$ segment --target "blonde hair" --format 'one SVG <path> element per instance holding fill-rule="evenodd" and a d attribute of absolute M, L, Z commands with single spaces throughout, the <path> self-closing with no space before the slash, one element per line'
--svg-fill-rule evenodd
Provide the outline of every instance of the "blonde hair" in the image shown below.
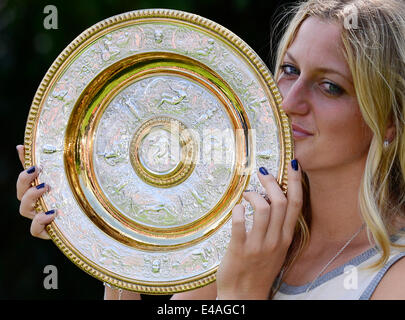
<path fill-rule="evenodd" d="M 372 139 L 359 193 L 360 209 L 369 232 L 369 237 L 372 237 L 381 253 L 381 257 L 372 267 L 382 267 L 389 257 L 391 244 L 390 236 L 396 231 L 394 225 L 396 218 L 404 218 L 405 212 L 405 42 L 405 4 L 403 0 L 310 0 L 298 4 L 292 9 L 293 17 L 280 40 L 277 52 L 274 75 L 278 79 L 283 58 L 304 20 L 309 17 L 316 17 L 337 23 L 342 26 L 342 38 L 345 56 L 351 71 L 361 113 L 366 123 L 373 133 Z M 305 173 L 303 180 L 304 194 L 304 206 L 298 222 L 294 239 L 294 244 L 287 255 L 285 269 L 290 266 L 308 242 L 310 221 L 309 184 Z M 386 130 L 391 124 L 395 124 L 395 134 L 388 147 L 384 147 Z"/>

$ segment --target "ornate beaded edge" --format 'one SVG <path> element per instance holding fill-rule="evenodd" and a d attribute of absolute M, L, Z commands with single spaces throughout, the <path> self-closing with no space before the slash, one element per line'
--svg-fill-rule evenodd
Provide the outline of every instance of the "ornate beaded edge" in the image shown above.
<path fill-rule="evenodd" d="M 197 15 L 181 11 L 168 9 L 148 9 L 128 12 L 110 17 L 97 23 L 84 31 L 77 37 L 60 53 L 46 73 L 39 86 L 33 99 L 30 109 L 25 130 L 24 140 L 25 160 L 25 168 L 33 165 L 33 137 L 36 121 L 39 116 L 41 101 L 51 81 L 65 61 L 81 44 L 99 32 L 109 27 L 135 19 L 146 18 L 165 18 L 181 20 L 207 29 L 220 35 L 236 47 L 253 65 L 259 72 L 268 86 L 277 105 L 280 106 L 282 98 L 275 82 L 266 65 L 248 45 L 241 39 L 229 30 L 215 22 Z M 73 263 L 86 272 L 96 278 L 117 287 L 142 293 L 157 294 L 168 294 L 200 288 L 216 280 L 215 270 L 199 279 L 184 283 L 162 287 L 139 285 L 122 280 L 118 280 L 107 275 L 84 261 L 64 242 L 55 227 L 53 222 L 46 229 L 50 237 L 57 246 Z M 280 134 L 283 141 L 281 153 L 281 160 L 282 172 L 280 184 L 285 193 L 287 189 L 287 167 L 285 163 L 292 160 L 293 151 L 290 126 L 288 118 L 282 109 L 278 108 L 278 117 L 280 128 Z M 45 204 L 41 200 L 37 208 L 38 212 L 45 211 Z"/>

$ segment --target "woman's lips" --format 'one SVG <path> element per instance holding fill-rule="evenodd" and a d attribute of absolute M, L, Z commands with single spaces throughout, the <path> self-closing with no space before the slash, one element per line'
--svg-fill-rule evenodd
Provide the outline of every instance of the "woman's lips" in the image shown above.
<path fill-rule="evenodd" d="M 294 124 L 292 124 L 293 134 L 294 138 L 298 138 L 311 136 L 312 134 L 299 126 Z"/>

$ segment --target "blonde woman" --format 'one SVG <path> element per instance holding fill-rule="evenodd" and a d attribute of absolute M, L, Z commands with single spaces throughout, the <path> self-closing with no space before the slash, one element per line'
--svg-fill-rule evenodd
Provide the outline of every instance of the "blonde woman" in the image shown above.
<path fill-rule="evenodd" d="M 405 3 L 401 0 L 309 0 L 298 5 L 279 46 L 275 74 L 283 99 L 282 106 L 292 122 L 296 158 L 288 167 L 288 191 L 285 197 L 277 183 L 265 168 L 260 168 L 259 178 L 267 192 L 268 201 L 256 192 L 245 192 L 244 197 L 255 209 L 253 231 L 246 233 L 244 223 L 244 207 L 238 204 L 233 211 L 233 224 L 231 242 L 217 274 L 217 282 L 197 290 L 173 295 L 174 299 L 405 299 L 405 251 L 401 245 L 405 245 L 405 237 L 400 232 L 404 227 L 405 201 Z M 49 188 L 46 184 L 41 188 L 29 186 L 38 173 L 36 167 L 21 173 L 17 183 L 17 195 L 21 202 L 21 214 L 33 219 L 31 231 L 34 236 L 47 238 L 44 228 L 53 218 L 53 213 L 32 214 L 32 205 L 41 194 Z M 138 294 L 106 288 L 106 299 L 140 299 Z M 19 153 L 22 158 L 23 148 L 18 146 Z"/>

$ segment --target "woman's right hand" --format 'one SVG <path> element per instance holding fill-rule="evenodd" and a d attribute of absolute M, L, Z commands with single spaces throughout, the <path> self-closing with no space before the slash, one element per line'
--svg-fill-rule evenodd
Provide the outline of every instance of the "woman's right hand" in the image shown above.
<path fill-rule="evenodd" d="M 17 197 L 21 202 L 19 211 L 21 215 L 32 220 L 30 231 L 33 236 L 43 239 L 50 239 L 45 227 L 54 220 L 57 213 L 53 210 L 46 212 L 37 212 L 35 208 L 37 201 L 42 195 L 50 190 L 50 186 L 45 183 L 40 181 L 38 185 L 34 186 L 31 183 L 38 177 L 41 170 L 39 167 L 33 167 L 20 172 L 17 182 Z M 17 145 L 17 150 L 20 161 L 24 165 L 24 145 Z"/>

